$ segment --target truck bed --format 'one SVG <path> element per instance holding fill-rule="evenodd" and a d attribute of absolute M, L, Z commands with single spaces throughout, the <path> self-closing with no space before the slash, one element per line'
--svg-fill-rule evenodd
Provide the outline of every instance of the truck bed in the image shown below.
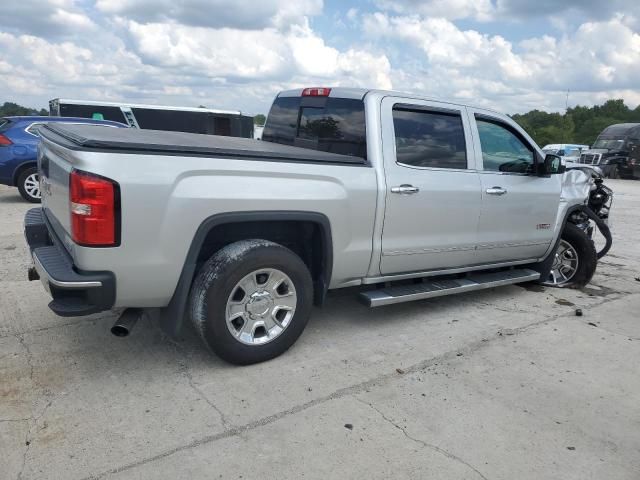
<path fill-rule="evenodd" d="M 366 160 L 362 158 L 243 138 L 151 130 L 106 128 L 101 126 L 85 125 L 64 125 L 48 124 L 40 130 L 41 135 L 67 148 L 75 150 L 162 155 L 205 156 L 251 160 L 323 163 L 349 165 L 366 165 Z"/>

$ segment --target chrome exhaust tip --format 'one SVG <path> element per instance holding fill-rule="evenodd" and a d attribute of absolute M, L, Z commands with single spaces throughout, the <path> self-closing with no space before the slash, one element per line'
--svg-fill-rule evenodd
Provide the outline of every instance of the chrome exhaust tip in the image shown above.
<path fill-rule="evenodd" d="M 114 336 L 119 337 L 127 337 L 130 333 L 133 328 L 142 315 L 142 310 L 133 308 L 130 308 L 125 310 L 111 328 L 111 332 Z"/>

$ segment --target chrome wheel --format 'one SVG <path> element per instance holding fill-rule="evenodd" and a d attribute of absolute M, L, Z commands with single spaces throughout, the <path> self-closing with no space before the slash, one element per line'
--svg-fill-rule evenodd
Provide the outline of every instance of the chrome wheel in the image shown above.
<path fill-rule="evenodd" d="M 561 240 L 557 250 L 555 254 L 554 261 L 552 265 L 548 280 L 543 284 L 555 286 L 561 286 L 569 282 L 575 275 L 578 269 L 579 261 L 577 252 L 573 246 L 565 240 Z"/>
<path fill-rule="evenodd" d="M 39 178 L 37 172 L 27 176 L 23 184 L 25 192 L 30 196 L 35 199 L 40 199 L 41 197 Z"/>
<path fill-rule="evenodd" d="M 241 279 L 232 290 L 227 301 L 226 310 L 226 323 L 231 334 L 240 342 L 247 345 L 259 345 L 267 343 L 280 336 L 290 324 L 294 316 L 297 303 L 296 291 L 292 280 L 284 273 L 275 269 L 261 269 L 253 272 Z"/>

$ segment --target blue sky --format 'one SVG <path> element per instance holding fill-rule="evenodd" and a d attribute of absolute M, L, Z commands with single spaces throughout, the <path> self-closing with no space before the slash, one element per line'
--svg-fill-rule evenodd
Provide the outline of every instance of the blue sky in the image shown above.
<path fill-rule="evenodd" d="M 570 105 L 600 103 L 610 98 L 622 98 L 633 107 L 640 103 L 640 3 L 636 0 L 563 0 L 368 0 L 350 1 L 322 0 L 234 0 L 24 0 L 4 2 L 0 25 L 0 99 L 43 108 L 54 97 L 240 109 L 249 113 L 266 113 L 276 91 L 292 87 L 343 85 L 401 90 L 495 108 L 512 114 L 536 108 L 551 111 L 563 110 L 568 89 Z"/>

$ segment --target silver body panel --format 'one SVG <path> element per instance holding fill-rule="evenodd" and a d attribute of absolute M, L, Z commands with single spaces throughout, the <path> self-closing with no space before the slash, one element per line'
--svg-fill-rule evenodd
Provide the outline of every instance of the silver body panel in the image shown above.
<path fill-rule="evenodd" d="M 484 172 L 472 108 L 394 92 L 348 89 L 343 93 L 350 98 L 364 97 L 366 117 L 369 166 L 354 166 L 214 158 L 68 150 L 47 140 L 42 142 L 41 151 L 49 158 L 49 173 L 42 206 L 77 267 L 86 271 L 107 270 L 116 274 L 116 307 L 162 307 L 168 304 L 174 292 L 194 234 L 205 219 L 220 213 L 250 211 L 301 211 L 322 213 L 330 220 L 333 245 L 333 267 L 330 289 L 440 273 L 474 271 L 499 265 L 516 265 L 546 257 L 559 233 L 568 207 L 585 201 L 584 189 L 575 189 L 564 196 L 561 174 L 545 178 Z M 400 102 L 423 106 L 444 105 L 462 112 L 469 168 L 463 171 L 409 168 L 396 164 L 391 105 Z M 93 172 L 119 182 L 121 196 L 121 246 L 114 248 L 91 248 L 76 246 L 70 239 L 68 176 L 72 168 Z M 412 183 L 421 188 L 417 195 L 394 195 L 390 189 L 403 183 Z M 521 132 L 540 153 L 539 147 L 508 116 L 483 110 Z M 483 194 L 485 186 L 504 186 L 509 194 L 488 198 Z M 331 96 L 341 96 L 341 88 L 332 89 Z M 549 229 L 536 229 L 537 224 L 550 224 Z M 301 94 L 296 90 L 282 95 Z"/>

